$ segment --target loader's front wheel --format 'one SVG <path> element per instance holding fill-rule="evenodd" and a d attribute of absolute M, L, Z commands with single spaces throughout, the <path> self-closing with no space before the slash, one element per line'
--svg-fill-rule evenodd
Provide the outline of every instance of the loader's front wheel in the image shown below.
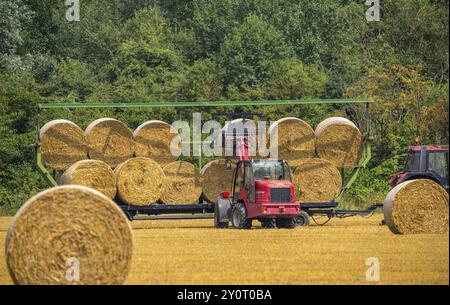
<path fill-rule="evenodd" d="M 258 220 L 261 222 L 261 227 L 264 228 L 274 228 L 276 227 L 275 223 L 275 219 L 262 219 Z"/>
<path fill-rule="evenodd" d="M 276 224 L 277 228 L 283 228 L 292 229 L 296 227 L 297 226 L 295 218 L 277 218 L 276 220 Z"/>
<path fill-rule="evenodd" d="M 244 204 L 242 203 L 238 203 L 236 204 L 235 204 L 232 210 L 232 223 L 234 228 L 239 229 L 250 229 L 252 225 L 252 220 L 247 218 L 247 211 Z"/>
<path fill-rule="evenodd" d="M 308 226 L 310 224 L 310 220 L 309 215 L 307 212 L 303 211 L 301 211 L 298 216 L 295 217 L 296 226 Z"/>

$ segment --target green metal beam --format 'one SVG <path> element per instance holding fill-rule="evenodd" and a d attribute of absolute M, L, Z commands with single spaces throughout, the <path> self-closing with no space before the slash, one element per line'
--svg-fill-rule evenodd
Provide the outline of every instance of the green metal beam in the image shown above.
<path fill-rule="evenodd" d="M 137 102 L 123 103 L 124 102 L 109 103 L 46 103 L 38 105 L 39 109 L 78 109 L 101 108 L 142 108 L 165 107 L 209 107 L 232 106 L 237 106 L 282 105 L 297 105 L 320 104 L 343 104 L 366 103 L 372 103 L 372 98 L 362 98 L 360 99 L 310 99 L 288 100 L 266 100 L 244 101 L 216 101 L 194 102 Z"/>
<path fill-rule="evenodd" d="M 346 179 L 341 190 L 341 192 L 335 201 L 339 203 L 342 199 L 345 193 L 352 185 L 356 180 L 360 171 L 367 166 L 370 161 L 372 157 L 371 145 L 370 144 L 370 139 L 366 139 L 364 143 L 364 146 L 362 156 L 357 166 L 354 167 L 352 171 Z"/>
<path fill-rule="evenodd" d="M 38 171 L 48 184 L 49 185 L 53 187 L 58 185 L 58 184 L 54 178 L 47 169 L 42 162 L 40 147 L 36 146 L 38 147 L 35 147 L 35 165 Z"/>

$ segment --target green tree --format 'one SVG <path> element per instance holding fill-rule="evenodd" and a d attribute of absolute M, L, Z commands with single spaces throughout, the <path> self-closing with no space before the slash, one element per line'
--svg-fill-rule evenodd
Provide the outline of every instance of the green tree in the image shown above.
<path fill-rule="evenodd" d="M 127 32 L 133 37 L 121 44 L 113 62 L 116 84 L 119 88 L 118 95 L 126 98 L 146 100 L 161 99 L 177 97 L 177 93 L 184 75 L 184 60 L 181 53 L 173 44 L 168 37 L 170 32 L 165 19 L 157 7 L 148 7 L 137 12 L 135 18 L 131 19 L 125 27 Z"/>
<path fill-rule="evenodd" d="M 23 3 L 21 0 L 4 0 L 0 2 L 0 70 L 13 70 L 18 71 L 23 69 L 22 64 L 22 59 L 18 53 L 19 48 L 23 42 L 23 38 L 21 33 L 25 25 L 30 21 L 32 13 Z"/>
<path fill-rule="evenodd" d="M 295 58 L 291 58 L 276 62 L 276 66 L 273 73 L 272 78 L 268 83 L 267 88 L 267 94 L 270 99 L 295 99 L 309 97 L 319 97 L 324 93 L 324 89 L 327 77 L 324 71 L 312 65 L 305 65 Z"/>
<path fill-rule="evenodd" d="M 182 96 L 189 100 L 197 101 L 218 100 L 222 99 L 222 85 L 220 67 L 213 60 L 206 58 L 197 61 L 187 69 L 185 81 L 182 88 Z"/>
<path fill-rule="evenodd" d="M 35 92 L 38 90 L 31 74 L 0 73 L 0 141 L 2 144 L 0 147 L 0 214 L 15 212 L 23 202 L 42 188 L 43 186 L 42 182 L 33 168 L 33 151 L 30 145 L 35 142 L 36 136 L 34 125 L 36 107 L 40 99 L 39 95 Z"/>
<path fill-rule="evenodd" d="M 224 71 L 223 82 L 225 87 L 232 85 L 240 87 L 245 86 L 263 86 L 271 79 L 275 69 L 277 61 L 289 58 L 293 55 L 292 49 L 285 41 L 283 34 L 278 31 L 267 22 L 256 16 L 253 15 L 246 18 L 243 24 L 238 27 L 231 33 L 227 37 L 221 47 L 219 61 Z"/>

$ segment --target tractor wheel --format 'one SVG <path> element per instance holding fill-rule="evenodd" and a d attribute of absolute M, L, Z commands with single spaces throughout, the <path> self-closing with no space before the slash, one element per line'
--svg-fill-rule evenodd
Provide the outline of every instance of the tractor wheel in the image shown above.
<path fill-rule="evenodd" d="M 295 218 L 279 218 L 275 220 L 277 228 L 283 228 L 292 229 L 296 227 L 297 225 Z"/>
<path fill-rule="evenodd" d="M 232 210 L 232 223 L 234 228 L 239 229 L 250 229 L 252 225 L 252 220 L 247 218 L 247 211 L 244 204 L 242 203 L 238 203 L 236 204 L 235 204 Z"/>
<path fill-rule="evenodd" d="M 294 218 L 296 223 L 296 226 L 309 226 L 310 222 L 309 214 L 307 212 L 303 211 L 301 211 L 299 215 Z"/>
<path fill-rule="evenodd" d="M 275 223 L 275 219 L 260 219 L 261 224 L 262 228 L 274 228 L 276 227 Z"/>

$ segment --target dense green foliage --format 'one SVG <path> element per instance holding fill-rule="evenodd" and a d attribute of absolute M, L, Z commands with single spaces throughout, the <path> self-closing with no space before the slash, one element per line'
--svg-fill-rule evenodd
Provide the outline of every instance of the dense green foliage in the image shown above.
<path fill-rule="evenodd" d="M 360 97 L 373 97 L 375 102 L 371 109 L 370 121 L 363 108 L 352 106 L 328 106 L 278 107 L 257 109 L 268 121 L 288 116 L 298 116 L 308 121 L 314 126 L 324 118 L 334 115 L 346 115 L 362 127 L 370 126 L 373 136 L 374 157 L 368 169 L 364 170 L 346 199 L 349 204 L 364 204 L 381 200 L 388 189 L 388 176 L 402 167 L 401 159 L 397 157 L 407 145 L 413 145 L 417 135 L 424 144 L 448 144 L 448 1 L 428 0 L 381 0 L 381 22 L 368 22 L 365 18 L 365 0 L 324 0 L 133 0 L 80 0 L 80 22 L 68 22 L 65 17 L 67 8 L 62 0 L 0 0 L 0 213 L 12 213 L 31 195 L 46 186 L 33 169 L 33 151 L 31 146 L 36 140 L 35 123 L 36 105 L 41 102 L 74 102 L 147 101 L 170 100 L 181 101 L 273 99 Z M 160 119 L 171 122 L 180 118 L 190 119 L 190 113 L 184 109 L 144 110 L 142 111 L 85 110 L 81 111 L 49 111 L 42 114 L 42 122 L 54 118 L 69 118 L 84 127 L 95 118 L 106 116 L 119 118 L 127 122 L 132 129 L 147 119 Z M 211 118 L 210 110 L 202 110 L 204 119 Z M 243 104 L 239 110 L 256 110 Z"/>

